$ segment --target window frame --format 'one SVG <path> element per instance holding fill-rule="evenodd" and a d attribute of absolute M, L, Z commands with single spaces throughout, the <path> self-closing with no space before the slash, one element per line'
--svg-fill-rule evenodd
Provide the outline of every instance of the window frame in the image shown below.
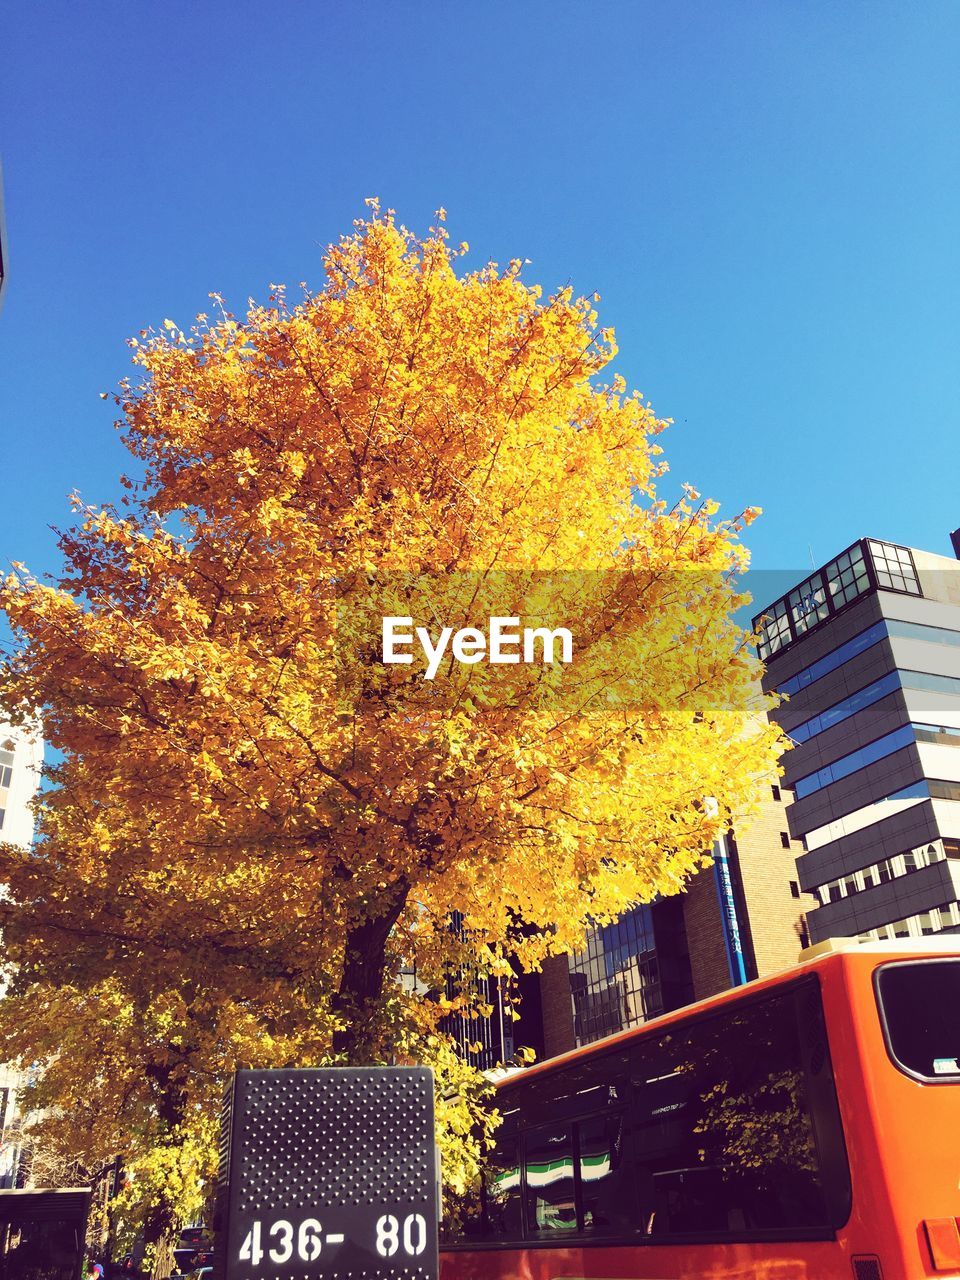
<path fill-rule="evenodd" d="M 519 1144 L 521 1191 L 521 1226 L 524 1240 L 566 1241 L 582 1234 L 583 1230 L 581 1225 L 583 1214 L 580 1190 L 581 1179 L 580 1162 L 579 1118 L 561 1117 L 554 1121 L 542 1119 L 536 1124 L 518 1128 Z M 576 1222 L 572 1228 L 550 1228 L 538 1227 L 531 1222 L 532 1211 L 531 1198 L 536 1195 L 536 1188 L 531 1188 L 528 1178 L 529 1153 L 527 1144 L 533 1136 L 551 1129 L 557 1132 L 564 1130 L 569 1136 L 569 1150 L 570 1156 L 573 1208 Z"/>
<path fill-rule="evenodd" d="M 776 657 L 869 594 L 883 591 L 923 599 L 923 588 L 910 548 L 873 538 L 862 538 L 853 543 L 790 590 L 753 617 L 752 626 L 757 635 L 757 654 L 764 663 Z M 894 575 L 905 584 L 901 587 L 893 585 Z M 847 594 L 852 581 L 857 588 L 853 594 Z M 889 585 L 880 581 L 881 574 L 890 580 Z M 907 585 L 908 581 L 915 583 L 915 590 Z M 860 563 L 854 568 L 856 557 Z"/>
<path fill-rule="evenodd" d="M 888 1018 L 881 994 L 881 978 L 884 973 L 892 969 L 916 968 L 952 963 L 960 967 L 960 958 L 945 955 L 904 960 L 887 961 L 874 969 L 873 978 L 874 997 L 888 1058 L 895 1068 L 907 1077 L 924 1085 L 960 1086 L 960 1073 L 949 1075 L 924 1075 L 909 1067 L 898 1058 L 895 1051 Z"/>

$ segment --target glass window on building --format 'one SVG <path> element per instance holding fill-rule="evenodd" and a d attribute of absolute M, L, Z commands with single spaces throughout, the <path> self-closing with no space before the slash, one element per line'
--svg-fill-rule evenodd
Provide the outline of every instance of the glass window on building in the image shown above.
<path fill-rule="evenodd" d="M 858 656 L 886 638 L 887 630 L 884 622 L 877 622 L 817 661 L 802 669 L 778 687 L 778 692 L 790 695 L 800 691 Z M 760 652 L 761 657 L 769 656 Z"/>
<path fill-rule="evenodd" d="M 960 783 L 948 780 L 928 779 L 925 783 L 928 795 L 935 799 L 960 800 Z"/>
<path fill-rule="evenodd" d="M 890 637 L 899 637 L 916 639 L 933 644 L 947 644 L 960 647 L 960 631 L 924 624 L 904 621 L 897 619 L 887 619 L 886 626 Z"/>
<path fill-rule="evenodd" d="M 900 687 L 899 672 L 892 672 L 789 730 L 789 735 L 796 743 L 802 743 L 853 716 L 858 712 L 896 691 Z"/>
<path fill-rule="evenodd" d="M 823 578 L 820 573 L 815 573 L 788 594 L 789 610 L 794 632 L 798 637 L 829 616 L 829 610 Z"/>
<path fill-rule="evenodd" d="M 759 628 L 758 653 L 763 661 L 789 647 L 810 631 L 874 588 L 919 596 L 922 592 L 910 549 L 874 540 L 856 543 L 809 577 L 754 618 L 754 626 Z"/>
<path fill-rule="evenodd" d="M 765 660 L 785 646 L 791 643 L 792 639 L 786 603 L 781 600 L 773 604 L 763 617 L 760 640 L 758 646 L 759 657 Z"/>
<path fill-rule="evenodd" d="M 869 589 L 868 573 L 861 546 L 857 544 L 825 567 L 823 574 L 826 579 L 830 598 L 836 610 Z"/>
<path fill-rule="evenodd" d="M 948 746 L 960 746 L 960 728 L 949 726 L 941 726 L 919 723 L 914 725 L 917 741 L 922 742 Z"/>
<path fill-rule="evenodd" d="M 916 738 L 915 725 L 905 725 L 848 754 L 841 757 L 813 773 L 797 780 L 793 786 L 798 799 L 808 796 L 915 742 Z"/>
<path fill-rule="evenodd" d="M 882 589 L 892 590 L 915 595 L 921 595 L 919 583 L 910 553 L 908 549 L 890 544 L 869 540 L 868 544 L 878 585 Z"/>
<path fill-rule="evenodd" d="M 577 1043 L 582 1045 L 631 1026 L 639 1025 L 664 1011 L 661 974 L 656 952 L 651 910 L 647 903 L 628 911 L 618 922 L 590 931 L 584 949 L 570 957 L 570 978 Z"/>
<path fill-rule="evenodd" d="M 960 678 L 951 676 L 939 675 L 902 669 L 899 673 L 901 684 L 905 689 L 942 692 L 960 697 Z"/>

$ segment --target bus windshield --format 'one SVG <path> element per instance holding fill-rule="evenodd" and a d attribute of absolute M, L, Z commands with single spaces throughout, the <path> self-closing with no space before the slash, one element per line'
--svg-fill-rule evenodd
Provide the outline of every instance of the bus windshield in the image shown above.
<path fill-rule="evenodd" d="M 885 965 L 877 971 L 876 992 L 889 1053 L 895 1065 L 904 1072 L 920 1080 L 947 1083 L 960 1081 L 960 959 L 951 958 L 898 962 Z"/>

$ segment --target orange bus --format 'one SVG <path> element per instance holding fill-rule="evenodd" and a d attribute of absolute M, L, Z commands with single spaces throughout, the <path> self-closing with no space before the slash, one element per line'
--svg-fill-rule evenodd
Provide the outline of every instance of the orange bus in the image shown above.
<path fill-rule="evenodd" d="M 498 1086 L 496 1105 L 503 1118 L 482 1186 L 443 1245 L 441 1280 L 895 1280 L 960 1275 L 960 937 L 941 937 L 880 943 L 825 943 L 804 952 L 796 969 L 741 987 L 505 1078 Z"/>

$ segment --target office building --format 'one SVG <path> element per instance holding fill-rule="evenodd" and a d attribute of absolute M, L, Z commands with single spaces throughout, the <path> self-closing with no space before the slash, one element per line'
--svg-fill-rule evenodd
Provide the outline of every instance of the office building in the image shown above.
<path fill-rule="evenodd" d="M 538 1044 L 532 1037 L 532 1011 L 522 1005 L 517 1043 L 530 1043 L 548 1057 L 644 1022 L 663 1013 L 792 965 L 808 940 L 804 914 L 816 904 L 800 890 L 794 861 L 801 850 L 791 839 L 786 818 L 788 794 L 774 783 L 758 817 L 714 846 L 712 864 L 690 878 L 684 893 L 636 906 L 615 923 L 590 931 L 578 953 L 548 959 L 541 975 L 539 997 L 542 1035 Z"/>
<path fill-rule="evenodd" d="M 796 879 L 818 902 L 807 918 L 812 942 L 833 936 L 891 938 L 960 930 L 960 564 L 949 557 L 863 537 L 764 609 L 755 621 L 760 628 L 759 654 L 767 666 L 763 687 L 789 695 L 775 715 L 796 746 L 784 756 L 784 784 L 794 792 L 787 813 L 791 835 L 802 843 Z M 953 535 L 954 548 L 960 555 L 960 533 Z"/>

